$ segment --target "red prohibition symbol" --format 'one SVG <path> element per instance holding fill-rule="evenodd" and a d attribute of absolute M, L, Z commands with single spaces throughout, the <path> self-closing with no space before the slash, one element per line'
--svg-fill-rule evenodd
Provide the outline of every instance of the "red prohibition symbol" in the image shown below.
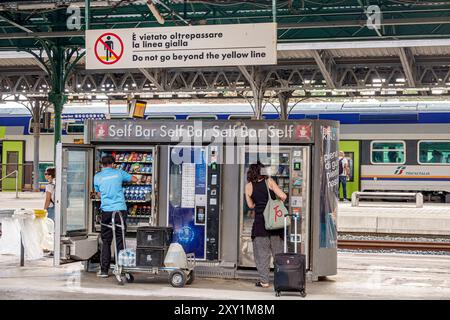
<path fill-rule="evenodd" d="M 123 54 L 124 50 L 124 46 L 122 41 L 120 37 L 113 33 L 104 33 L 97 39 L 94 46 L 94 50 L 96 58 L 102 63 L 108 65 L 113 64 L 119 61 Z"/>

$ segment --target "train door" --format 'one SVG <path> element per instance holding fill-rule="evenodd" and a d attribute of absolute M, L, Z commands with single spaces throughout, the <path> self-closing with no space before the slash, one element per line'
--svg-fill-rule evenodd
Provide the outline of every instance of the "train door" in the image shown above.
<path fill-rule="evenodd" d="M 350 172 L 350 176 L 347 182 L 347 199 L 350 199 L 353 192 L 360 190 L 360 141 L 354 140 L 341 140 L 339 144 L 339 150 L 344 151 L 345 155 L 349 162 Z M 342 190 L 341 186 L 340 191 L 339 198 L 342 199 L 343 197 Z"/>
<path fill-rule="evenodd" d="M 2 191 L 14 191 L 16 188 L 16 177 L 13 173 L 16 169 L 18 172 L 18 190 L 22 191 L 23 170 L 24 152 L 24 141 L 10 141 L 4 140 L 2 144 L 2 177 L 4 178 L 2 181 Z M 6 176 L 11 174 L 10 178 Z"/>

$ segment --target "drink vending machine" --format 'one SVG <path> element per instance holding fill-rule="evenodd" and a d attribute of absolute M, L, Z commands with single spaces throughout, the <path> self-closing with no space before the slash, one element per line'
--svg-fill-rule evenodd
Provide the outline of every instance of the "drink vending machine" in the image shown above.
<path fill-rule="evenodd" d="M 92 257 L 98 250 L 98 236 L 101 228 L 100 223 L 100 198 L 92 196 L 94 175 L 101 170 L 101 158 L 107 155 L 112 156 L 114 160 L 113 167 L 129 173 L 138 179 L 137 183 L 124 184 L 123 188 L 128 214 L 126 219 L 128 235 L 134 239 L 138 226 L 156 226 L 156 209 L 157 157 L 156 147 L 148 146 L 139 146 L 83 145 L 63 144 L 59 143 L 57 147 L 57 158 L 56 166 L 57 170 L 56 197 L 56 209 L 58 213 L 55 220 L 55 240 L 60 239 L 61 246 L 56 245 L 54 259 L 56 264 L 78 260 L 86 260 Z"/>

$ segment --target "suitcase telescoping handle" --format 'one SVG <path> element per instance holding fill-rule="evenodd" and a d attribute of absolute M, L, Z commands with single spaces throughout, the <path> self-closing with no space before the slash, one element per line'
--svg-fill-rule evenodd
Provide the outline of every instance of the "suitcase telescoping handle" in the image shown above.
<path fill-rule="evenodd" d="M 294 253 L 297 253 L 297 226 L 298 214 L 292 214 L 288 213 L 290 214 L 285 214 L 284 219 L 284 253 L 287 253 L 287 238 L 288 240 L 287 233 L 287 221 L 288 217 L 292 216 L 294 219 L 294 232 L 295 242 L 294 249 Z"/>

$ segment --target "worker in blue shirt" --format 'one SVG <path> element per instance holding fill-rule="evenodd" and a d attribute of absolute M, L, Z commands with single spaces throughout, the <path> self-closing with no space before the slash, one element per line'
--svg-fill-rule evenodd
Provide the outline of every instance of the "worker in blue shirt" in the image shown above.
<path fill-rule="evenodd" d="M 127 209 L 122 184 L 131 182 L 136 184 L 137 178 L 122 170 L 114 169 L 113 166 L 114 160 L 112 156 L 105 156 L 101 158 L 102 168 L 101 172 L 97 173 L 94 178 L 94 191 L 101 196 L 101 219 L 102 223 L 101 230 L 102 245 L 101 254 L 101 270 L 96 274 L 100 277 L 105 278 L 109 277 L 109 273 L 111 258 L 111 245 L 113 237 L 112 233 L 112 229 L 104 225 L 111 225 L 113 212 L 120 211 L 123 217 L 126 233 L 126 227 Z M 122 229 L 116 225 L 116 234 L 119 235 L 116 239 L 117 243 L 117 252 L 123 249 Z M 116 220 L 116 224 L 121 222 Z M 115 218 L 119 219 L 118 214 Z"/>

